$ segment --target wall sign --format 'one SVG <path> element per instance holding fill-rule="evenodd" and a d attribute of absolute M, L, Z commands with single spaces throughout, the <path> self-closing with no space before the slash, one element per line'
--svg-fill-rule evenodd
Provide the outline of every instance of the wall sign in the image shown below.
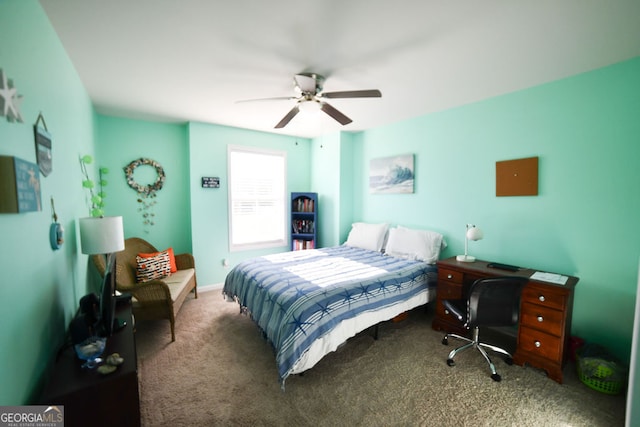
<path fill-rule="evenodd" d="M 219 188 L 220 186 L 220 178 L 218 177 L 202 177 L 202 188 Z"/>
<path fill-rule="evenodd" d="M 51 136 L 48 132 L 44 118 L 41 113 L 40 113 L 34 126 L 34 132 L 37 162 L 43 176 L 47 177 L 52 172 L 52 140 Z M 38 126 L 41 121 L 44 128 Z"/>
<path fill-rule="evenodd" d="M 0 213 L 19 213 L 37 211 L 42 211 L 39 172 L 36 164 L 11 156 L 0 156 Z"/>

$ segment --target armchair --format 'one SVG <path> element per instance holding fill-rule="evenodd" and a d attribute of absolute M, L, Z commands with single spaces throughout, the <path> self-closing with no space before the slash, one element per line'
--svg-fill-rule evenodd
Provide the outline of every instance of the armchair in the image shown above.
<path fill-rule="evenodd" d="M 197 286 L 194 257 L 190 254 L 175 254 L 175 260 L 178 271 L 165 278 L 140 283 L 136 281 L 137 254 L 159 252 L 156 248 L 142 238 L 134 238 L 125 239 L 125 250 L 116 253 L 116 288 L 121 292 L 126 292 L 132 294 L 132 309 L 136 320 L 168 319 L 170 323 L 172 341 L 175 341 L 175 318 L 189 292 L 194 291 L 194 297 L 197 298 Z M 95 254 L 92 259 L 100 275 L 104 275 L 106 267 L 104 257 Z"/>

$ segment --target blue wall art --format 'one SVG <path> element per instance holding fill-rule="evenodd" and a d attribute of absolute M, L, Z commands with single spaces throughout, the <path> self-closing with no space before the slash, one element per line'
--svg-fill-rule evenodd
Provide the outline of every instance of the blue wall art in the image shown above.
<path fill-rule="evenodd" d="M 414 154 L 400 156 L 370 159 L 369 185 L 370 193 L 414 193 Z"/>

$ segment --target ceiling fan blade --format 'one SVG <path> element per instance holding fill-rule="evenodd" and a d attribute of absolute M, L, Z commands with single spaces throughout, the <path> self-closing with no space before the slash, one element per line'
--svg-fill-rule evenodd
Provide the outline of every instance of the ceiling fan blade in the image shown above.
<path fill-rule="evenodd" d="M 275 127 L 277 129 L 285 127 L 292 119 L 294 117 L 298 114 L 299 110 L 299 109 L 298 105 L 295 105 L 283 118 Z"/>
<path fill-rule="evenodd" d="M 304 74 L 298 74 L 294 76 L 294 78 L 296 84 L 300 89 L 303 93 L 307 93 L 316 94 L 316 85 L 317 81 L 313 74 L 308 75 Z"/>
<path fill-rule="evenodd" d="M 236 103 L 242 103 L 249 102 L 264 101 L 285 100 L 292 100 L 299 99 L 296 97 L 289 96 L 285 97 L 278 97 L 264 98 L 252 99 L 240 100 L 234 102 Z"/>
<path fill-rule="evenodd" d="M 343 125 L 351 123 L 352 121 L 351 119 L 329 104 L 327 103 L 322 103 L 321 110 L 330 116 Z"/>
<path fill-rule="evenodd" d="M 380 97 L 382 96 L 380 91 L 376 89 L 371 90 L 364 90 L 346 91 L 328 92 L 321 95 L 322 98 L 357 98 L 376 97 Z"/>

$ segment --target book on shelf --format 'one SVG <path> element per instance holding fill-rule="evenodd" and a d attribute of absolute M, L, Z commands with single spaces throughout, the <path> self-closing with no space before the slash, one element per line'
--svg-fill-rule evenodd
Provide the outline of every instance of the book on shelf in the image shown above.
<path fill-rule="evenodd" d="M 317 230 L 317 193 L 305 192 L 292 192 L 291 197 L 290 236 L 291 250 L 297 250 L 314 249 L 316 246 L 315 242 Z"/>
<path fill-rule="evenodd" d="M 314 234 L 314 220 L 303 220 L 297 219 L 292 221 L 292 227 L 295 234 Z"/>
<path fill-rule="evenodd" d="M 313 199 L 305 198 L 299 197 L 301 198 L 297 198 L 295 204 L 294 208 L 294 212 L 311 213 L 313 213 L 315 208 L 315 202 Z"/>
<path fill-rule="evenodd" d="M 315 248 L 315 244 L 314 240 L 295 239 L 293 242 L 293 250 L 300 250 L 313 249 Z"/>

